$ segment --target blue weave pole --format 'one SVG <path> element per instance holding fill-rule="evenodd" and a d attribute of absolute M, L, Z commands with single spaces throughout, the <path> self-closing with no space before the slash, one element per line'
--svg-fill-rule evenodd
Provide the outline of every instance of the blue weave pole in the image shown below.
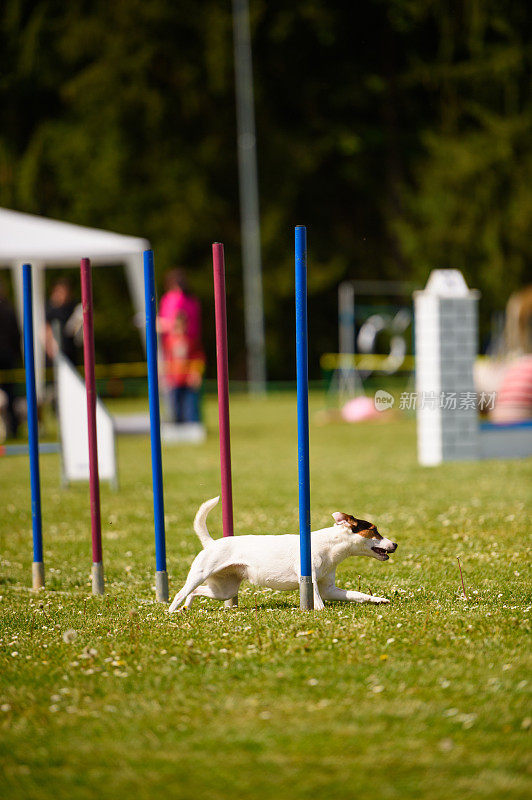
<path fill-rule="evenodd" d="M 24 335 L 24 353 L 27 403 L 27 417 L 29 449 L 33 542 L 32 589 L 42 588 L 45 584 L 43 556 L 41 501 L 39 459 L 38 427 L 35 370 L 34 344 L 33 307 L 32 276 L 32 268 L 30 264 L 22 265 L 23 279 Z"/>
<path fill-rule="evenodd" d="M 154 514 L 156 563 L 156 599 L 160 602 L 168 602 L 169 598 L 166 556 L 164 510 L 159 398 L 157 353 L 156 312 L 156 300 L 153 251 L 147 249 L 144 253 L 144 271 L 146 326 L 146 342 L 148 373 L 149 403 Z"/>
<path fill-rule="evenodd" d="M 305 226 L 296 226 L 295 231 L 295 295 L 296 317 L 296 361 L 297 385 L 298 454 L 299 516 L 300 552 L 300 609 L 309 610 L 314 609 L 313 596 L 311 559 L 310 481 L 309 456 L 308 374 L 308 337 L 307 314 L 307 243 Z"/>

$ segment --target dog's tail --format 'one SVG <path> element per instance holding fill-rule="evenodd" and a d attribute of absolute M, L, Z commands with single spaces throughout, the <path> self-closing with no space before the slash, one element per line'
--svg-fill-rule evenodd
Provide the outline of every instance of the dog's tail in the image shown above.
<path fill-rule="evenodd" d="M 213 540 L 207 528 L 206 521 L 207 516 L 212 509 L 218 504 L 220 497 L 218 496 L 203 503 L 197 511 L 194 521 L 194 529 L 204 549 Z"/>

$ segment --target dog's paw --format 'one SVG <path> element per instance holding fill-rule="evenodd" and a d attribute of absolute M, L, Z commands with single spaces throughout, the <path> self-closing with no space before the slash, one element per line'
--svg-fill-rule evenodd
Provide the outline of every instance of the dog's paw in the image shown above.
<path fill-rule="evenodd" d="M 370 601 L 369 602 L 373 604 L 389 604 L 390 600 L 386 598 L 380 597 L 371 597 Z"/>

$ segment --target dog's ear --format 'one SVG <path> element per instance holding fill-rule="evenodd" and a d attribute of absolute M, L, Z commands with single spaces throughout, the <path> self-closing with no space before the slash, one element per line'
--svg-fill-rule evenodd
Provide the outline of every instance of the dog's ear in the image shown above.
<path fill-rule="evenodd" d="M 350 527 L 357 527 L 357 522 L 353 516 L 346 514 L 342 512 L 334 512 L 332 515 L 337 525 L 347 525 Z"/>

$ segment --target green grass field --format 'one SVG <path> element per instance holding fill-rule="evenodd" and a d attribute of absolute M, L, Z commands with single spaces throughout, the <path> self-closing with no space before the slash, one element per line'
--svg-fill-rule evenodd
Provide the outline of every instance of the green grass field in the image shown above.
<path fill-rule="evenodd" d="M 0 796 L 11 799 L 146 798 L 289 798 L 367 799 L 530 798 L 532 791 L 530 776 L 530 621 L 529 570 L 531 461 L 448 464 L 430 470 L 417 466 L 413 422 L 396 420 L 380 424 L 311 426 L 312 527 L 325 527 L 335 509 L 374 519 L 383 533 L 399 543 L 398 551 L 386 565 L 366 558 L 344 562 L 339 571 L 339 585 L 390 597 L 389 607 L 328 604 L 323 613 L 300 613 L 296 593 L 279 593 L 242 586 L 239 610 L 230 611 L 211 601 L 199 600 L 188 614 L 168 616 L 164 607 L 154 602 L 154 556 L 149 441 L 146 436 L 119 440 L 120 492 L 102 486 L 102 516 L 107 593 L 103 599 L 90 596 L 90 527 L 87 485 L 60 490 L 58 456 L 41 457 L 47 591 L 31 593 L 31 518 L 26 458 L 0 458 L 0 618 Z M 264 400 L 232 399 L 235 521 L 236 532 L 297 532 L 295 398 L 279 395 Z M 220 492 L 215 403 L 207 401 L 208 441 L 204 446 L 167 448 L 163 452 L 169 569 L 172 593 L 179 588 L 199 547 L 191 522 L 200 502 Z M 218 508 L 209 518 L 211 533 L 221 536 L 221 515 Z M 461 559 L 467 595 L 463 598 L 457 556 Z M 324 402 L 314 394 L 312 412 Z"/>

